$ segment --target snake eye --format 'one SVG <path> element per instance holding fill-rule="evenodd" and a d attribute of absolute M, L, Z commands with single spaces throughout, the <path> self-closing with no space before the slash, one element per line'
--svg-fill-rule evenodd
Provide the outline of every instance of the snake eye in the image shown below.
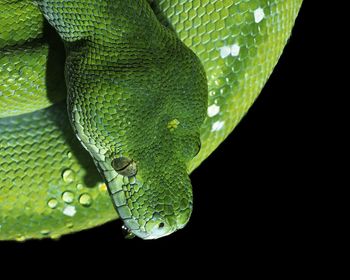
<path fill-rule="evenodd" d="M 191 151 L 190 149 L 189 153 L 191 156 L 193 158 L 198 155 L 201 149 L 201 142 L 199 138 L 194 141 L 193 142 L 192 146 L 191 147 Z"/>
<path fill-rule="evenodd" d="M 201 142 L 199 138 L 198 141 L 196 148 L 197 149 L 195 153 L 194 157 L 198 155 L 201 149 Z"/>
<path fill-rule="evenodd" d="M 120 174 L 124 176 L 130 177 L 135 176 L 137 172 L 137 168 L 136 163 L 132 160 L 126 157 L 120 157 L 115 159 L 114 159 L 111 164 L 114 169 Z"/>

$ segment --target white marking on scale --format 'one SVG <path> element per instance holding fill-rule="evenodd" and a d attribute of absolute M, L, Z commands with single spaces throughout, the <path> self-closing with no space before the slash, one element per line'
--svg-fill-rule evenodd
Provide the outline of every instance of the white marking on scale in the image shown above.
<path fill-rule="evenodd" d="M 69 206 L 66 206 L 63 210 L 63 214 L 67 216 L 73 217 L 76 213 L 76 209 L 75 206 L 67 205 Z"/>
<path fill-rule="evenodd" d="M 231 56 L 238 56 L 240 51 L 240 46 L 237 44 L 233 44 L 230 49 Z"/>
<path fill-rule="evenodd" d="M 256 23 L 257 23 L 261 22 L 264 18 L 265 17 L 264 10 L 261 8 L 257 8 L 254 12 L 254 18 Z"/>
<path fill-rule="evenodd" d="M 220 54 L 221 58 L 225 58 L 231 55 L 232 56 L 238 56 L 240 52 L 240 46 L 236 43 L 230 46 L 225 46 L 220 48 Z"/>
<path fill-rule="evenodd" d="M 216 115 L 220 112 L 220 107 L 215 104 L 214 104 L 210 106 L 209 106 L 207 111 L 207 115 L 210 117 L 212 117 Z"/>
<path fill-rule="evenodd" d="M 223 58 L 225 58 L 230 55 L 231 51 L 231 48 L 228 46 L 223 46 L 225 47 L 221 47 L 220 50 L 220 56 Z"/>
<path fill-rule="evenodd" d="M 218 121 L 214 123 L 213 123 L 211 131 L 212 131 L 212 132 L 221 130 L 224 126 L 224 121 Z"/>

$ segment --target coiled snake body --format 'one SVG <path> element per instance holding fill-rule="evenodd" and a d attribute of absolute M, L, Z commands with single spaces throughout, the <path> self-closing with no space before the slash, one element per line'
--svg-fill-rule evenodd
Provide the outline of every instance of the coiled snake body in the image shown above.
<path fill-rule="evenodd" d="M 186 225 L 192 211 L 192 190 L 188 174 L 200 164 L 225 138 L 244 115 L 259 93 L 278 60 L 289 36 L 302 1 L 298 0 L 174 0 L 147 1 L 143 0 L 0 0 L 0 122 L 0 240 L 57 237 L 67 233 L 95 226 L 120 216 L 128 230 L 141 238 L 150 239 L 165 236 Z"/>

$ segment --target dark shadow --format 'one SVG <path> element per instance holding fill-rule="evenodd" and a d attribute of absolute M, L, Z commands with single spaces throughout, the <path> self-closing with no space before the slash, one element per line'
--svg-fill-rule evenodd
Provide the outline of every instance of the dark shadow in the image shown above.
<path fill-rule="evenodd" d="M 149 3 L 156 16 L 161 23 L 163 25 L 171 30 L 175 32 L 175 30 L 168 19 L 164 14 L 159 5 L 160 0 L 148 0 Z"/>
<path fill-rule="evenodd" d="M 46 80 L 47 94 L 48 98 L 52 103 L 56 103 L 65 99 L 66 97 L 66 87 L 64 75 L 65 50 L 64 45 L 58 34 L 55 31 L 49 24 L 47 21 L 44 21 L 44 26 L 43 35 L 48 44 L 48 55 L 46 67 Z"/>

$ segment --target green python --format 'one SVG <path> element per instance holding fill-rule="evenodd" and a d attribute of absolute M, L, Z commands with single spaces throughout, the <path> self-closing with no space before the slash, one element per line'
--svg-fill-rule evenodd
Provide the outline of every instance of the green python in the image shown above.
<path fill-rule="evenodd" d="M 192 209 L 192 190 L 189 175 L 227 137 L 247 111 L 261 90 L 277 62 L 289 37 L 302 0 L 54 0 L 0 0 L 0 174 L 0 240 L 24 240 L 32 238 L 57 238 L 64 234 L 93 227 L 119 217 L 131 233 L 144 239 L 153 239 L 167 235 L 185 226 L 190 217 Z"/>

